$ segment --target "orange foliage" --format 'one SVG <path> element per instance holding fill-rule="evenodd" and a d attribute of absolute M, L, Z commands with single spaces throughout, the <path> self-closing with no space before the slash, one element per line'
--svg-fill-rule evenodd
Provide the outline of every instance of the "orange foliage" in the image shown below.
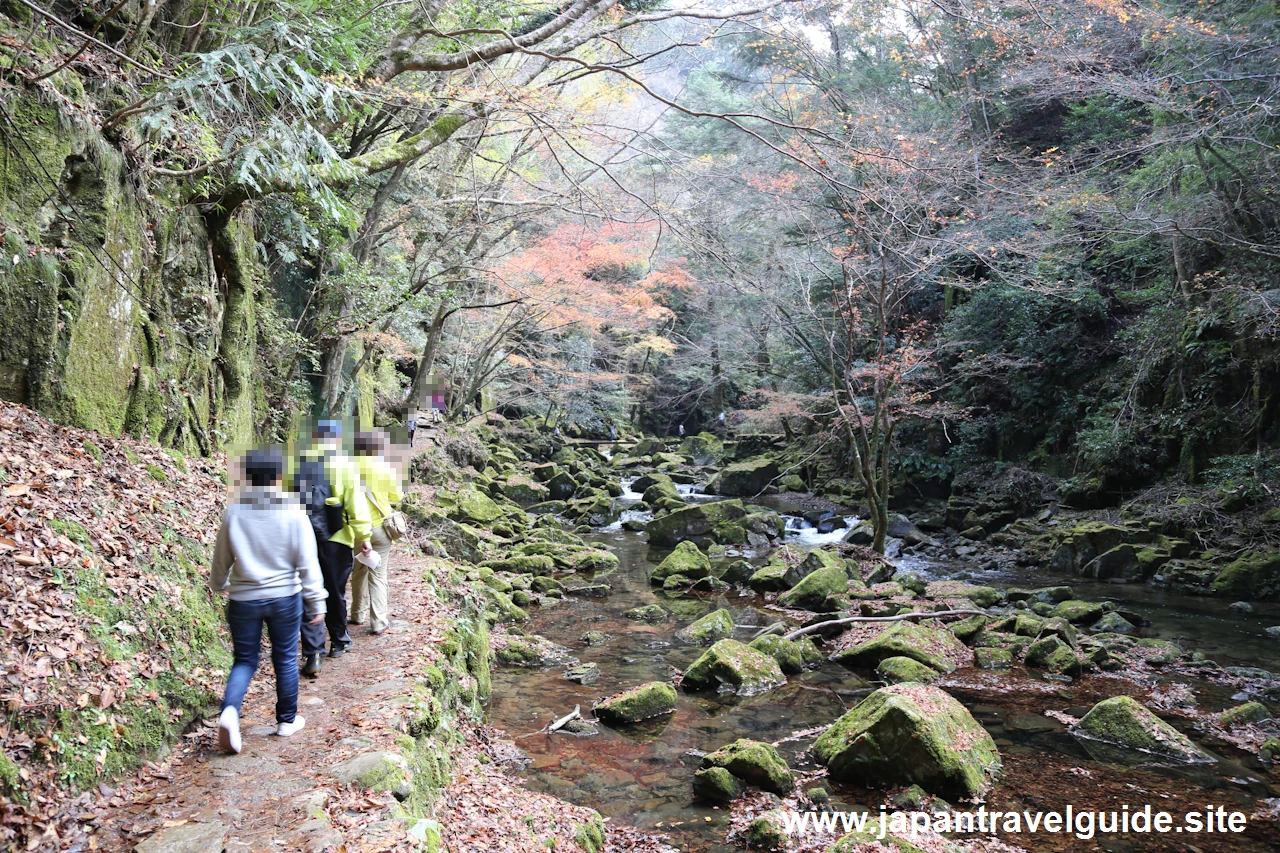
<path fill-rule="evenodd" d="M 670 321 L 673 313 L 657 301 L 663 292 L 694 287 L 695 280 L 678 262 L 656 267 L 652 261 L 654 227 L 608 224 L 593 231 L 576 226 L 562 226 L 530 246 L 497 270 L 498 288 L 508 298 L 522 298 L 544 312 L 543 328 L 550 329 L 573 328 L 594 333 L 608 328 L 644 332 Z"/>

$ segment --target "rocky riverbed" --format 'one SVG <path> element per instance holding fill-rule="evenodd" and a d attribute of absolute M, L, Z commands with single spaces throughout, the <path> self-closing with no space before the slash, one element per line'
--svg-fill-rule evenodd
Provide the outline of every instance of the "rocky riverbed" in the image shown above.
<path fill-rule="evenodd" d="M 713 437 L 694 436 L 676 450 L 651 439 L 612 453 L 525 440 L 491 429 L 486 457 L 467 488 L 436 496 L 435 508 L 416 510 L 443 548 L 473 565 L 468 575 L 499 627 L 492 639 L 498 670 L 488 717 L 522 749 L 530 784 L 628 823 L 664 832 L 683 850 L 779 844 L 777 809 L 878 809 L 883 803 L 984 803 L 1027 810 L 1152 804 L 1178 813 L 1217 803 L 1251 816 L 1245 834 L 1195 840 L 1200 850 L 1271 850 L 1277 845 L 1276 722 L 1280 685 L 1266 669 L 1280 647 L 1264 630 L 1280 621 L 1275 605 L 1190 596 L 1146 583 L 1177 560 L 1205 560 L 1186 540 L 1110 517 L 1040 509 L 1033 518 L 995 521 L 960 501 L 928 506 L 894 520 L 888 561 L 862 547 L 856 508 L 773 492 L 786 477 L 775 463 L 727 462 Z M 1035 850 L 1094 850 L 1100 841 L 1043 834 L 1003 840 Z M 1101 840 L 1105 850 L 1183 850 L 1175 838 L 1128 835 Z M 790 848 L 827 850 L 838 838 L 812 836 Z M 545 727 L 578 707 L 581 717 L 550 734 Z M 818 625 L 853 616 L 897 620 Z M 957 836 L 929 844 L 974 844 Z"/>

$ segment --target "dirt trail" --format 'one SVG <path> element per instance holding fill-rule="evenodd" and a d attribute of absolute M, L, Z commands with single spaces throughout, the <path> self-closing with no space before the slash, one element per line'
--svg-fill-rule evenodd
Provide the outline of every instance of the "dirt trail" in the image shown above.
<path fill-rule="evenodd" d="M 412 668 L 421 662 L 423 645 L 442 634 L 445 615 L 422 606 L 430 600 L 416 584 L 424 565 L 396 554 L 390 581 L 393 622 L 383 636 L 371 637 L 361 626 L 351 626 L 354 650 L 339 659 L 325 659 L 323 673 L 317 680 L 301 679 L 298 711 L 308 720 L 304 730 L 287 739 L 274 736 L 274 680 L 265 646 L 262 664 L 244 703 L 242 725 L 244 748 L 240 755 L 223 755 L 216 750 L 214 720 L 208 720 L 162 761 L 147 765 L 135 778 L 114 791 L 104 786 L 99 801 L 86 817 L 92 832 L 87 849 L 183 852 L 288 850 L 297 851 L 393 849 L 407 839 L 401 822 L 386 820 L 395 801 L 391 795 L 346 789 L 330 773 L 330 768 L 358 754 L 394 748 L 400 707 L 414 682 Z"/>

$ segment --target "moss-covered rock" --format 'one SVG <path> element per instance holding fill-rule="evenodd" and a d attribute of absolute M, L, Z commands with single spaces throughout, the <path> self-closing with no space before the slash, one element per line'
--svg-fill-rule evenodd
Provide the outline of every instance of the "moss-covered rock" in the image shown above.
<path fill-rule="evenodd" d="M 777 462 L 768 456 L 731 464 L 720 471 L 707 486 L 708 492 L 729 497 L 752 497 L 760 494 L 780 475 Z"/>
<path fill-rule="evenodd" d="M 802 559 L 792 565 L 787 552 L 772 554 L 770 562 L 779 562 L 790 566 L 784 577 L 784 582 L 788 588 L 794 587 L 811 574 L 821 569 L 833 568 L 846 571 L 845 562 L 837 555 L 828 551 L 820 549 L 816 549 L 804 555 Z"/>
<path fill-rule="evenodd" d="M 1135 625 L 1116 612 L 1110 612 L 1105 614 L 1090 627 L 1091 631 L 1124 634 L 1130 634 L 1138 629 Z"/>
<path fill-rule="evenodd" d="M 520 667 L 544 667 L 578 662 L 570 650 L 539 635 L 526 635 L 522 636 L 508 635 L 499 636 L 495 634 L 492 645 L 495 659 L 502 664 Z"/>
<path fill-rule="evenodd" d="M 661 586 L 670 576 L 677 575 L 692 579 L 710 576 L 711 565 L 709 560 L 691 540 L 679 543 L 671 553 L 659 563 L 650 576 L 651 583 Z"/>
<path fill-rule="evenodd" d="M 535 515 L 556 515 L 563 514 L 567 508 L 567 502 L 560 500 L 550 500 L 541 502 L 527 507 L 526 512 Z"/>
<path fill-rule="evenodd" d="M 643 606 L 629 609 L 623 613 L 623 616 L 628 619 L 653 623 L 662 622 L 666 620 L 670 615 L 667 610 L 656 604 Z"/>
<path fill-rule="evenodd" d="M 862 853 L 869 850 L 889 850 L 898 853 L 926 853 L 923 849 L 902 838 L 889 834 L 889 827 L 881 831 L 881 818 L 874 818 L 868 821 L 864 830 L 851 832 L 841 837 L 826 853 Z"/>
<path fill-rule="evenodd" d="M 1070 647 L 1054 634 L 1035 641 L 1027 648 L 1025 662 L 1027 666 L 1044 669 L 1053 672 L 1072 674 L 1080 671 L 1081 665 Z"/>
<path fill-rule="evenodd" d="M 575 479 L 566 471 L 560 470 L 547 480 L 544 484 L 551 499 L 558 501 L 566 501 L 573 497 L 579 485 Z"/>
<path fill-rule="evenodd" d="M 744 696 L 762 693 L 785 683 L 785 677 L 776 661 L 764 653 L 732 639 L 725 639 L 717 642 L 684 671 L 682 686 L 689 691 L 710 690 L 734 692 Z"/>
<path fill-rule="evenodd" d="M 873 668 L 885 659 L 899 656 L 911 658 L 941 673 L 952 673 L 956 667 L 949 657 L 965 660 L 971 656 L 971 652 L 947 630 L 926 627 L 903 621 L 896 624 L 885 632 L 862 643 L 833 655 L 832 660 L 852 668 Z"/>
<path fill-rule="evenodd" d="M 1001 769 L 1001 758 L 991 737 L 958 701 L 937 687 L 907 682 L 878 690 L 842 717 L 813 744 L 812 754 L 819 763 L 827 766 L 832 779 L 862 785 L 882 785 L 888 783 L 914 783 L 944 797 L 969 798 L 985 796 Z"/>
<path fill-rule="evenodd" d="M 1150 666 L 1161 667 L 1174 663 L 1184 655 L 1184 650 L 1174 642 L 1154 638 L 1143 638 L 1134 642 L 1133 648 Z"/>
<path fill-rule="evenodd" d="M 979 647 L 974 650 L 976 664 L 979 669 L 990 670 L 1008 669 L 1012 666 L 1013 658 L 1012 652 L 1006 649 L 985 647 Z"/>
<path fill-rule="evenodd" d="M 741 780 L 724 768 L 716 766 L 694 772 L 693 791 L 698 798 L 709 803 L 721 805 L 730 803 L 742 794 L 745 788 Z"/>
<path fill-rule="evenodd" d="M 455 521 L 463 522 L 481 526 L 490 524 L 505 515 L 505 511 L 486 495 L 473 488 L 466 488 L 455 494 L 453 507 L 448 512 L 449 517 Z"/>
<path fill-rule="evenodd" d="M 1105 612 L 1102 604 L 1098 603 L 1079 600 L 1068 600 L 1060 603 L 1053 609 L 1053 615 L 1065 619 L 1074 624 L 1090 624 L 1097 621 Z"/>
<path fill-rule="evenodd" d="M 598 813 L 594 813 L 591 819 L 585 824 L 575 824 L 574 841 L 587 853 L 600 853 L 604 850 L 606 837 L 603 819 Z"/>
<path fill-rule="evenodd" d="M 1149 754 L 1162 759 L 1185 763 L 1207 763 L 1217 761 L 1198 747 L 1176 729 L 1159 718 L 1136 700 L 1128 696 L 1117 696 L 1097 703 L 1072 729 L 1072 734 L 1079 739 L 1098 742 L 1125 750 Z"/>
<path fill-rule="evenodd" d="M 744 833 L 744 839 L 748 847 L 755 849 L 762 849 L 769 850 L 785 848 L 790 837 L 786 821 L 786 813 L 779 809 L 772 809 L 753 819 L 748 825 Z"/>
<path fill-rule="evenodd" d="M 1280 596 L 1280 552 L 1254 551 L 1236 560 L 1225 567 L 1213 582 L 1212 589 L 1216 594 L 1257 600 Z"/>
<path fill-rule="evenodd" d="M 549 496 L 549 489 L 544 485 L 523 475 L 511 475 L 502 483 L 497 486 L 500 493 L 509 499 L 524 504 L 534 504 L 547 500 Z"/>
<path fill-rule="evenodd" d="M 785 580 L 788 569 L 785 565 L 769 563 L 755 571 L 748 579 L 747 583 L 750 588 L 757 592 L 762 592 L 782 591 L 788 589 Z"/>
<path fill-rule="evenodd" d="M 705 615 L 676 633 L 676 638 L 683 642 L 701 645 L 709 645 L 717 641 L 731 636 L 734 626 L 734 621 L 731 612 L 722 608 Z"/>
<path fill-rule="evenodd" d="M 663 682 L 649 682 L 629 689 L 600 701 L 593 709 L 595 716 L 603 722 L 610 724 L 628 724 L 672 713 L 676 710 L 677 696 L 675 689 L 671 684 Z"/>
<path fill-rule="evenodd" d="M 1103 552 L 1084 566 L 1081 571 L 1081 575 L 1102 580 L 1142 580 L 1142 570 L 1136 555 L 1136 550 L 1131 544 L 1125 543 Z"/>
<path fill-rule="evenodd" d="M 680 443 L 679 448 L 680 453 L 693 459 L 694 463 L 701 466 L 705 466 L 718 464 L 724 456 L 724 445 L 722 440 L 713 434 L 704 431 L 694 435 L 688 436 Z"/>
<path fill-rule="evenodd" d="M 1041 628 L 1038 638 L 1050 636 L 1055 636 L 1074 649 L 1078 646 L 1079 632 L 1070 622 L 1060 617 L 1046 619 Z"/>
<path fill-rule="evenodd" d="M 551 574 L 556 568 L 554 559 L 546 555 L 520 555 L 481 562 L 481 567 L 499 571 L 510 572 L 514 574 L 527 574 L 538 576 Z"/>
<path fill-rule="evenodd" d="M 996 621 L 989 626 L 989 631 L 1001 633 L 1009 633 L 1025 637 L 1038 637 L 1043 628 L 1045 620 L 1028 613 L 1018 613 Z"/>
<path fill-rule="evenodd" d="M 682 499 L 675 484 L 669 477 L 657 480 L 646 487 L 641 495 L 646 503 L 657 506 L 663 499 L 671 499 L 683 503 Z"/>
<path fill-rule="evenodd" d="M 749 784 L 782 796 L 789 794 L 794 787 L 794 779 L 786 763 L 772 745 L 758 741 L 742 738 L 704 756 L 701 762 L 701 769 L 705 770 L 719 766 Z"/>
<path fill-rule="evenodd" d="M 607 550 L 598 548 L 588 548 L 567 553 L 562 557 L 569 570 L 577 572 L 601 572 L 619 567 L 619 559 L 616 554 Z"/>
<path fill-rule="evenodd" d="M 1222 712 L 1217 716 L 1220 724 L 1228 726 L 1261 722 L 1272 718 L 1271 714 L 1264 705 L 1256 701 L 1250 701 Z"/>
<path fill-rule="evenodd" d="M 782 606 L 803 609 L 818 612 L 828 612 L 836 610 L 839 606 L 834 598 L 847 592 L 850 582 L 845 569 L 842 565 L 819 569 L 808 574 L 795 586 L 779 596 L 778 603 Z"/>
<path fill-rule="evenodd" d="M 982 607 L 991 607 L 1003 601 L 1003 594 L 991 587 L 974 585 L 961 581 L 938 581 L 927 584 L 925 595 L 930 598 L 943 598 L 966 599 Z"/>
<path fill-rule="evenodd" d="M 796 674 L 804 670 L 806 666 L 821 662 L 821 655 L 808 637 L 795 641 L 789 641 L 772 633 L 755 639 L 750 643 L 750 647 L 768 655 L 776 660 L 783 673 Z"/>
<path fill-rule="evenodd" d="M 992 618 L 981 615 L 973 615 L 947 626 L 954 636 L 960 641 L 970 645 L 983 633 Z"/>
<path fill-rule="evenodd" d="M 698 504 L 673 511 L 650 522 L 646 525 L 650 545 L 658 547 L 672 547 L 685 540 L 699 542 L 709 540 L 723 544 L 745 541 L 745 531 L 739 522 L 747 513 L 740 500 L 727 500 L 710 503 Z"/>
<path fill-rule="evenodd" d="M 909 682 L 928 684 L 940 677 L 940 673 L 933 669 L 911 658 L 898 656 L 884 659 L 877 666 L 875 672 L 880 679 L 890 684 Z"/>

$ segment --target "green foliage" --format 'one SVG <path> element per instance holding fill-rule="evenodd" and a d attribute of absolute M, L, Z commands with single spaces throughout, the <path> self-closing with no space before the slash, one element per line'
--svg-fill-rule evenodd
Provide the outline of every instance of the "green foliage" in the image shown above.
<path fill-rule="evenodd" d="M 1225 507 L 1229 509 L 1236 509 L 1274 499 L 1273 484 L 1280 482 L 1280 456 L 1255 454 L 1222 456 L 1212 459 L 1203 473 L 1203 481 L 1207 485 L 1216 487 Z"/>
<path fill-rule="evenodd" d="M 1144 134 L 1150 129 L 1151 122 L 1147 108 L 1144 104 L 1107 94 L 1091 96 L 1080 103 L 1068 105 L 1063 127 L 1064 141 L 1071 146 L 1092 149 L 1103 154 L 1118 144 L 1127 143 Z"/>

